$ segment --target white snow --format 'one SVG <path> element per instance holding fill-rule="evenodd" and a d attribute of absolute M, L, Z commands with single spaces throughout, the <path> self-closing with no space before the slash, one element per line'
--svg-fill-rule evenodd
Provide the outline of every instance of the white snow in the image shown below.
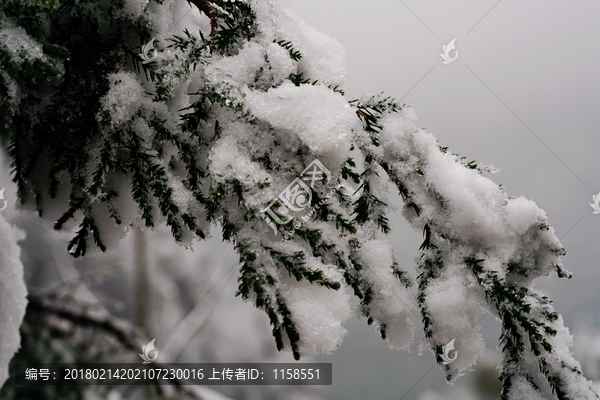
<path fill-rule="evenodd" d="M 210 30 L 210 25 L 209 18 L 200 12 L 199 9 L 191 4 L 186 0 L 165 0 L 161 5 L 154 1 L 150 1 L 148 8 L 151 12 L 146 16 L 149 20 L 149 27 L 156 32 L 156 38 L 166 42 L 166 38 L 175 35 L 181 36 L 184 29 L 187 28 L 190 33 L 196 35 L 199 28 L 207 37 Z M 143 0 L 132 0 L 135 1 L 145 1 Z"/>
<path fill-rule="evenodd" d="M 392 267 L 394 260 L 394 251 L 391 244 L 382 240 L 372 240 L 363 244 L 360 250 L 360 260 L 364 268 L 361 275 L 364 280 L 370 284 L 373 290 L 373 301 L 368 307 L 369 314 L 379 326 L 385 324 L 386 337 L 389 343 L 390 348 L 396 349 L 407 350 L 412 342 L 414 334 L 414 326 L 409 316 L 412 305 L 409 292 L 392 273 Z"/>
<path fill-rule="evenodd" d="M 19 229 L 10 225 L 0 213 L 0 388 L 9 376 L 8 364 L 20 346 L 20 339 L 19 329 L 24 316 L 27 303 L 27 291 L 23 277 L 23 265 L 20 260 L 21 249 L 16 242 L 25 238 L 25 233 Z"/>
<path fill-rule="evenodd" d="M 472 294 L 477 290 L 468 286 L 463 265 L 446 265 L 442 272 L 442 276 L 430 283 L 425 292 L 426 296 L 426 306 L 431 318 L 434 322 L 433 329 L 433 338 L 423 340 L 420 350 L 424 350 L 424 345 L 447 344 L 454 339 L 455 348 L 457 352 L 457 359 L 447 366 L 451 370 L 452 381 L 458 378 L 466 370 L 473 365 L 485 350 L 485 343 L 482 336 L 479 332 L 480 326 L 476 323 L 480 308 L 478 298 Z"/>
<path fill-rule="evenodd" d="M 305 280 L 298 282 L 293 278 L 286 279 L 284 295 L 301 338 L 299 346 L 301 356 L 314 355 L 321 353 L 329 353 L 337 348 L 348 331 L 341 325 L 351 316 L 350 295 L 341 275 L 333 266 L 326 266 L 310 255 L 307 260 L 307 267 L 311 269 L 318 269 L 322 271 L 325 278 L 341 283 L 341 288 L 337 291 L 310 283 Z"/>
<path fill-rule="evenodd" d="M 46 60 L 46 57 L 43 52 L 42 45 L 29 36 L 23 28 L 14 24 L 12 20 L 8 18 L 2 18 L 0 28 L 0 47 L 7 51 L 11 60 L 19 64 L 25 61 L 32 63 L 36 60 Z"/>
<path fill-rule="evenodd" d="M 514 380 L 513 379 L 513 384 L 508 393 L 508 398 L 512 399 L 527 400 L 547 400 L 539 391 L 532 387 L 530 383 L 522 376 L 516 376 Z"/>
<path fill-rule="evenodd" d="M 560 260 L 552 251 L 562 247 L 552 228 L 542 231 L 542 224 L 547 225 L 547 216 L 535 203 L 522 197 L 512 199 L 494 182 L 473 169 L 465 168 L 451 151 L 441 152 L 433 135 L 415 125 L 416 118 L 410 107 L 405 107 L 400 113 L 387 115 L 382 121 L 381 146 L 385 152 L 378 148 L 373 153 L 390 161 L 403 181 L 413 193 L 416 202 L 421 204 L 421 217 L 405 212 L 415 229 L 422 230 L 425 222 L 433 223 L 438 231 L 468 247 L 482 249 L 481 258 L 495 259 L 505 264 L 509 261 L 522 262 L 523 266 L 531 270 L 530 279 L 546 275 L 553 269 L 552 264 L 560 264 Z M 417 169 L 425 173 L 422 177 L 416 173 Z"/>
<path fill-rule="evenodd" d="M 7 94 L 9 106 L 12 113 L 14 113 L 19 105 L 21 100 L 19 87 L 15 80 L 4 71 L 0 69 L 0 77 L 4 82 L 4 84 L 7 89 Z"/>
<path fill-rule="evenodd" d="M 505 218 L 507 224 L 511 229 L 511 231 L 518 235 L 525 233 L 529 228 L 538 222 L 547 219 L 545 212 L 539 209 L 534 202 L 521 196 L 521 197 L 514 199 L 510 199 L 504 208 L 506 213 Z"/>
<path fill-rule="evenodd" d="M 142 86 L 136 75 L 132 72 L 120 71 L 108 76 L 111 87 L 109 91 L 101 100 L 101 106 L 103 110 L 109 112 L 112 124 L 118 127 L 131 120 L 139 110 L 142 103 L 148 103 Z"/>
<path fill-rule="evenodd" d="M 302 85 L 297 87 L 291 83 L 285 83 L 279 87 L 271 89 L 267 92 L 249 91 L 245 99 L 248 108 L 253 115 L 269 124 L 282 132 L 299 137 L 319 159 L 327 165 L 330 160 L 332 165 L 337 165 L 345 159 L 350 149 L 351 130 L 356 122 L 356 117 L 354 112 L 342 96 L 321 85 Z"/>
<path fill-rule="evenodd" d="M 116 17 L 120 18 L 124 18 L 128 17 L 134 20 L 138 18 L 142 15 L 146 8 L 150 0 L 127 0 L 123 2 L 123 8 L 121 9 L 116 8 L 114 13 Z"/>
<path fill-rule="evenodd" d="M 207 79 L 215 84 L 224 82 L 245 85 L 249 85 L 253 82 L 258 70 L 265 65 L 265 47 L 256 42 L 248 42 L 240 52 L 234 56 L 221 58 L 214 61 L 204 69 Z"/>
<path fill-rule="evenodd" d="M 549 324 L 558 333 L 554 336 L 549 336 L 548 340 L 553 347 L 552 354 L 548 355 L 546 358 L 556 371 L 560 371 L 558 375 L 563 381 L 568 393 L 572 394 L 574 398 L 583 399 L 590 398 L 588 393 L 593 392 L 600 398 L 600 389 L 593 387 L 593 382 L 588 380 L 585 376 L 574 373 L 562 367 L 563 363 L 568 367 L 576 367 L 582 370 L 579 362 L 575 359 L 571 350 L 573 346 L 573 337 L 570 333 L 569 328 L 564 325 L 563 317 L 560 314 L 557 320 Z M 543 293 L 536 291 L 539 295 Z M 553 311 L 552 307 L 549 308 Z"/>
<path fill-rule="evenodd" d="M 274 85 L 278 85 L 288 78 L 290 74 L 295 73 L 297 69 L 296 63 L 291 59 L 288 51 L 276 43 L 269 43 L 266 54 L 270 65 L 272 69 L 269 73 Z"/>
<path fill-rule="evenodd" d="M 272 0 L 268 1 L 252 0 L 251 4 L 256 16 L 261 35 L 268 41 L 279 40 L 291 41 L 295 50 L 300 51 L 302 58 L 299 63 L 299 72 L 304 72 L 304 78 L 320 81 L 327 84 L 340 85 L 346 80 L 345 63 L 345 52 L 340 42 L 309 26 L 291 11 L 288 4 L 282 0 Z"/>
<path fill-rule="evenodd" d="M 288 51 L 276 43 L 270 42 L 265 44 L 261 41 L 250 41 L 245 44 L 238 54 L 228 57 L 218 58 L 204 68 L 204 73 L 207 80 L 212 86 L 221 86 L 225 84 L 229 84 L 235 87 L 257 87 L 262 89 L 278 86 L 292 74 L 297 72 L 298 64 L 291 59 Z"/>
<path fill-rule="evenodd" d="M 210 163 L 210 172 L 221 180 L 237 179 L 249 186 L 253 186 L 258 182 L 262 181 L 269 178 L 269 174 L 261 169 L 259 164 L 252 162 L 242 149 L 238 148 L 238 137 L 234 134 L 240 130 L 245 128 L 238 123 L 234 123 L 223 126 L 223 136 L 212 149 L 209 157 Z"/>

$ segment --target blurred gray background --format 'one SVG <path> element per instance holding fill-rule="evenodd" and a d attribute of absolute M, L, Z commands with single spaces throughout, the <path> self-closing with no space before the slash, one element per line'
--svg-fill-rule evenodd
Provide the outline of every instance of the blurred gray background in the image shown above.
<path fill-rule="evenodd" d="M 568 253 L 563 262 L 575 276 L 570 280 L 558 279 L 556 275 L 538 280 L 537 286 L 553 299 L 555 307 L 575 335 L 577 354 L 586 354 L 585 332 L 600 325 L 600 215 L 591 213 L 592 196 L 600 191 L 600 3 L 596 1 L 487 0 L 479 1 L 405 1 L 291 0 L 294 11 L 311 26 L 339 40 L 346 50 L 348 79 L 344 87 L 349 98 L 382 91 L 396 98 L 408 100 L 419 118 L 419 125 L 432 132 L 444 146 L 471 159 L 497 167 L 500 171 L 493 179 L 504 186 L 510 196 L 524 196 L 534 200 L 546 213 Z M 418 342 L 422 334 L 420 321 L 415 321 L 417 336 L 411 353 L 392 351 L 366 323 L 355 319 L 347 324 L 348 334 L 340 348 L 332 355 L 319 357 L 319 361 L 333 362 L 334 384 L 321 394 L 328 399 L 419 399 L 425 390 L 434 389 L 444 398 L 466 398 L 464 386 L 481 385 L 479 378 L 468 372 L 452 386 L 445 384 L 444 376 L 430 353 L 418 357 Z M 402 264 L 414 271 L 414 260 L 422 235 L 411 230 L 398 213 L 392 220 L 395 226 L 391 238 Z M 496 347 L 499 325 L 489 314 L 481 321 L 488 351 L 478 365 L 493 365 L 499 356 Z M 442 65 L 442 47 L 455 37 L 458 57 L 452 64 Z"/>

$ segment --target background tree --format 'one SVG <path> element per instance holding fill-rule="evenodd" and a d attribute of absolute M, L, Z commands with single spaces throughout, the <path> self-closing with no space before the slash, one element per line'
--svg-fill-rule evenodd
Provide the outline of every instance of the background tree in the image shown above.
<path fill-rule="evenodd" d="M 598 398 L 569 351 L 571 337 L 547 298 L 533 288 L 533 280 L 552 272 L 569 277 L 559 260 L 565 252 L 541 209 L 525 198 L 510 198 L 488 178 L 494 168 L 469 162 L 439 145 L 430 133 L 416 126 L 414 113 L 408 105 L 380 95 L 347 100 L 339 86 L 345 77 L 339 44 L 305 25 L 278 2 L 196 1 L 185 30 L 176 24 L 190 7 L 183 2 L 35 2 L 10 1 L 3 5 L 0 36 L 1 94 L 14 177 L 22 207 L 35 209 L 41 217 L 55 221 L 55 229 L 76 229 L 67 249 L 75 258 L 111 248 L 132 228 L 168 225 L 176 242 L 188 247 L 194 239 L 207 237 L 211 223 L 221 226 L 223 239 L 234 244 L 242 262 L 237 293 L 267 313 L 278 348 L 290 350 L 296 358 L 335 349 L 346 332 L 341 324 L 350 316 L 349 290 L 360 299 L 359 311 L 394 348 L 407 349 L 413 338 L 408 290 L 414 280 L 396 263 L 393 249 L 382 234 L 389 233 L 384 175 L 395 185 L 405 202 L 404 215 L 412 226 L 425 234 L 419 258 L 417 302 L 426 331 L 422 347 L 430 349 L 452 382 L 474 363 L 484 350 L 476 319 L 480 307 L 502 321 L 501 335 L 503 398 Z M 306 178 L 315 156 L 328 173 L 305 183 L 306 193 L 286 192 L 297 207 L 310 198 L 311 214 L 300 223 L 274 224 L 289 219 L 283 200 L 271 203 L 297 177 Z M 154 62 L 142 63 L 136 53 L 151 37 L 158 48 Z M 442 364 L 442 347 L 454 338 L 459 357 L 450 364 Z M 287 235 L 284 242 L 271 230 Z"/>

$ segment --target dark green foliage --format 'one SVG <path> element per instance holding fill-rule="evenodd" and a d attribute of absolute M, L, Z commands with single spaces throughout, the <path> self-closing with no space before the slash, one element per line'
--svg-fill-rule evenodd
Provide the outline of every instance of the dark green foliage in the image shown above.
<path fill-rule="evenodd" d="M 299 345 L 300 335 L 293 321 L 293 317 L 281 295 L 277 295 L 277 305 L 282 316 L 282 321 L 276 325 L 274 325 L 273 332 L 276 338 L 278 351 L 283 349 L 283 344 L 281 339 L 284 331 L 289 339 L 293 355 L 296 360 L 300 359 Z"/>
<path fill-rule="evenodd" d="M 300 359 L 299 346 L 300 336 L 296 327 L 293 321 L 293 317 L 283 296 L 277 290 L 274 296 L 271 290 L 267 290 L 267 287 L 274 288 L 277 282 L 274 276 L 262 273 L 263 268 L 255 268 L 256 255 L 248 251 L 248 245 L 237 244 L 236 249 L 240 255 L 240 259 L 243 263 L 238 280 L 239 284 L 238 290 L 235 295 L 247 300 L 254 296 L 254 302 L 256 307 L 265 311 L 269 317 L 270 323 L 273 327 L 272 332 L 275 339 L 278 350 L 284 349 L 284 334 L 288 337 L 293 354 L 296 360 Z M 302 277 L 305 275 L 300 271 Z M 291 268 L 296 268 L 292 264 Z"/>
<path fill-rule="evenodd" d="M 219 23 L 219 28 L 214 36 L 211 40 L 211 45 L 222 54 L 227 55 L 232 55 L 234 51 L 244 43 L 255 35 L 255 15 L 249 4 L 238 0 L 221 2 L 219 5 L 228 13 Z"/>
<path fill-rule="evenodd" d="M 304 78 L 304 74 L 303 73 L 299 73 L 297 74 L 291 74 L 289 78 L 292 83 L 297 86 L 298 86 L 311 83 L 310 79 Z M 312 82 L 313 85 L 317 83 L 318 81 L 316 80 Z"/>
<path fill-rule="evenodd" d="M 278 41 L 274 40 L 274 42 L 278 44 L 282 47 L 288 50 L 291 59 L 297 62 L 301 60 L 302 58 L 302 54 L 298 51 L 294 49 L 293 44 L 289 41 L 280 40 Z"/>
<path fill-rule="evenodd" d="M 425 337 L 428 338 L 432 337 L 435 328 L 433 325 L 433 321 L 426 305 L 426 289 L 428 284 L 439 275 L 439 270 L 444 267 L 442 256 L 440 251 L 433 244 L 432 247 L 422 252 L 419 258 L 418 264 L 419 270 L 419 274 L 417 278 L 418 286 L 417 301 L 421 314 Z"/>
<path fill-rule="evenodd" d="M 24 19 L 41 18 L 46 14 L 54 23 L 55 27 L 48 36 L 29 28 L 27 32 L 44 44 L 43 49 L 49 60 L 60 59 L 64 62 L 64 70 L 48 102 L 43 103 L 36 93 L 37 87 L 47 79 L 58 74 L 57 70 L 31 68 L 21 64 L 15 77 L 31 92 L 20 102 L 25 106 L 31 104 L 28 109 L 23 107 L 10 121 L 14 129 L 10 139 L 9 154 L 13 160 L 11 166 L 18 189 L 20 203 L 27 203 L 33 196 L 38 213 L 42 214 L 46 196 L 55 197 L 59 191 L 64 174 L 68 174 L 71 187 L 69 207 L 54 225 L 59 230 L 80 211 L 84 217 L 77 233 L 68 246 L 73 256 L 84 256 L 91 242 L 104 251 L 105 246 L 92 212 L 92 203 L 99 200 L 105 203 L 115 223 L 120 224 L 122 220 L 113 204 L 118 194 L 106 184 L 113 173 L 124 173 L 131 177 L 133 198 L 137 203 L 147 227 L 154 226 L 155 206 L 164 217 L 176 240 L 181 241 L 185 228 L 200 237 L 204 237 L 195 217 L 181 212 L 173 200 L 173 189 L 168 181 L 167 173 L 154 152 L 161 156 L 165 143 L 172 143 L 178 148 L 180 159 L 187 173 L 184 183 L 194 194 L 199 204 L 204 201 L 199 179 L 206 177 L 198 159 L 199 147 L 208 141 L 201 137 L 185 136 L 166 128 L 165 122 L 155 115 L 147 121 L 154 134 L 152 149 L 146 148 L 141 139 L 126 127 L 103 136 L 101 131 L 110 127 L 111 117 L 105 112 L 97 122 L 96 117 L 100 108 L 100 100 L 109 90 L 108 75 L 122 67 L 127 54 L 136 56 L 131 58 L 137 62 L 137 54 L 126 44 L 125 21 L 113 21 L 118 30 L 112 35 L 101 35 L 95 20 L 79 4 L 66 2 L 59 7 L 31 3 L 27 8 L 16 9 L 15 2 L 3 5 L 7 14 L 18 15 L 37 12 Z M 130 26 L 141 37 L 149 37 L 151 32 L 135 24 Z M 82 174 L 90 163 L 95 163 L 91 183 Z M 45 187 L 34 177 L 47 173 L 50 184 Z M 99 145 L 100 150 L 97 159 L 91 159 L 89 149 Z M 21 117 L 30 110 L 39 114 L 37 119 Z M 2 64 L 7 71 L 17 70 L 10 64 Z M 105 12 L 111 16 L 111 7 L 121 7 L 115 2 Z M 43 159 L 49 164 L 49 169 L 39 164 Z M 184 119 L 182 128 L 192 130 Z M 188 67 L 198 60 L 190 58 Z M 160 85 L 156 96 L 161 97 Z"/>
<path fill-rule="evenodd" d="M 347 158 L 343 165 L 342 166 L 341 175 L 342 179 L 347 180 L 352 180 L 354 183 L 359 184 L 361 175 L 353 171 L 354 170 L 351 169 L 356 167 L 356 165 L 352 158 Z"/>
<path fill-rule="evenodd" d="M 31 35 L 38 36 L 37 41 L 42 47 L 44 54 L 49 58 L 45 60 L 39 58 L 32 61 L 24 57 L 20 62 L 11 58 L 8 52 L 0 48 L 0 66 L 8 75 L 24 84 L 31 86 L 36 83 L 44 82 L 60 74 L 56 66 L 56 60 L 65 60 L 69 58 L 69 53 L 64 47 L 50 43 L 43 38 L 39 36 L 50 15 L 58 10 L 59 0 L 48 0 L 26 1 L 8 0 L 0 4 L 0 15 L 4 14 L 14 20 Z M 7 93 L 4 85 L 0 85 L 0 95 Z M 0 18 L 0 24 L 4 23 Z"/>
<path fill-rule="evenodd" d="M 521 352 L 525 349 L 521 331 L 525 333 L 529 340 L 531 349 L 536 356 L 540 356 L 542 347 L 547 352 L 552 352 L 552 346 L 546 341 L 544 332 L 553 336 L 557 333 L 548 325 L 535 319 L 531 314 L 532 308 L 530 301 L 535 299 L 541 305 L 550 304 L 549 300 L 540 298 L 526 288 L 520 287 L 497 276 L 497 272 L 485 270 L 482 265 L 483 260 L 469 258 L 464 261 L 473 272 L 476 279 L 485 290 L 486 298 L 496 307 L 503 324 L 503 332 L 500 338 L 500 344 L 505 350 L 509 347 Z"/>
<path fill-rule="evenodd" d="M 370 178 L 372 175 L 377 176 L 379 175 L 368 166 L 360 176 L 362 182 L 357 191 L 362 190 L 360 197 L 353 203 L 354 209 L 354 221 L 361 225 L 372 219 L 382 232 L 386 234 L 390 232 L 389 222 L 386 216 L 386 209 L 387 205 L 371 193 L 371 187 Z"/>
<path fill-rule="evenodd" d="M 17 18 L 20 20 L 33 20 L 43 14 L 56 10 L 60 4 L 59 0 L 5 0 L 0 6 L 0 10 L 4 11 L 7 16 Z"/>
<path fill-rule="evenodd" d="M 413 287 L 414 283 L 413 279 L 408 272 L 399 268 L 398 269 L 398 265 L 395 261 L 392 267 L 393 271 L 393 274 L 397 277 L 404 287 L 408 288 Z"/>
<path fill-rule="evenodd" d="M 394 98 L 390 97 L 384 97 L 380 95 L 375 95 L 365 101 L 359 102 L 356 104 L 357 110 L 357 114 L 363 122 L 363 126 L 365 131 L 371 134 L 371 140 L 374 145 L 379 146 L 379 141 L 376 134 L 382 129 L 378 122 L 383 113 L 388 112 L 400 112 L 404 106 L 396 102 Z"/>
<path fill-rule="evenodd" d="M 288 272 L 290 276 L 294 276 L 299 281 L 306 279 L 311 283 L 315 283 L 321 286 L 327 287 L 334 290 L 338 290 L 341 286 L 338 282 L 332 281 L 323 277 L 323 272 L 320 270 L 311 270 L 305 267 L 305 256 L 304 252 L 298 252 L 291 255 L 288 255 L 268 247 L 265 248 L 269 250 L 271 257 L 281 265 L 283 265 Z"/>
<path fill-rule="evenodd" d="M 558 319 L 558 314 L 551 310 L 551 301 L 545 296 L 541 296 L 531 291 L 527 288 L 516 285 L 498 277 L 495 272 L 485 270 L 481 264 L 484 260 L 469 258 L 464 261 L 473 272 L 476 279 L 485 290 L 486 297 L 490 303 L 494 305 L 502 323 L 502 332 L 499 342 L 508 366 L 503 371 L 500 378 L 503 382 L 503 400 L 512 384 L 513 373 L 525 353 L 531 351 L 538 359 L 540 373 L 545 375 L 553 391 L 560 400 L 574 399 L 566 391 L 567 386 L 559 372 L 546 360 L 546 356 L 552 353 L 553 349 L 552 345 L 546 340 L 546 335 L 555 336 L 557 332 L 548 323 L 535 316 L 540 313 L 546 321 L 553 322 Z M 560 368 L 566 368 L 579 375 L 582 373 L 578 368 L 569 366 L 563 361 Z M 533 380 L 529 375 L 524 374 L 532 384 Z M 538 387 L 533 383 L 534 388 Z"/>

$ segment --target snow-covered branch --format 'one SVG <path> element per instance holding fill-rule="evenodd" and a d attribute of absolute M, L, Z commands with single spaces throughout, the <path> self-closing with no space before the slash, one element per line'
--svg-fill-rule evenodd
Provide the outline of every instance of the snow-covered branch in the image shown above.
<path fill-rule="evenodd" d="M 566 253 L 543 212 L 528 198 L 511 198 L 489 178 L 494 169 L 459 156 L 440 146 L 432 134 L 416 126 L 416 116 L 408 105 L 379 95 L 349 102 L 340 88 L 345 78 L 344 54 L 340 43 L 306 25 L 280 1 L 157 0 L 149 2 L 129 1 L 93 3 L 94 7 L 75 2 L 39 4 L 32 9 L 20 1 L 0 5 L 0 108 L 8 123 L 9 155 L 21 205 L 54 222 L 54 229 L 75 231 L 67 248 L 75 258 L 117 248 L 120 240 L 132 230 L 168 225 L 175 241 L 184 246 L 208 237 L 212 226 L 220 226 L 223 239 L 235 247 L 241 263 L 237 294 L 267 313 L 278 349 L 291 351 L 296 358 L 335 350 L 347 332 L 342 324 L 349 318 L 351 293 L 360 299 L 358 311 L 395 349 L 408 349 L 413 339 L 410 287 L 415 280 L 398 265 L 393 248 L 384 236 L 390 232 L 387 184 L 388 177 L 406 203 L 402 214 L 425 237 L 418 256 L 417 301 L 426 333 L 420 349 L 431 349 L 451 382 L 476 363 L 485 346 L 476 321 L 480 311 L 491 313 L 502 322 L 504 400 L 554 396 L 560 399 L 599 398 L 570 353 L 571 337 L 548 299 L 532 287 L 536 278 L 555 272 L 561 277 L 569 277 L 559 258 Z M 102 322 L 36 301 L 32 307 L 41 307 L 81 324 L 95 324 L 130 345 L 128 337 L 111 322 Z M 441 348 L 454 339 L 459 356 L 450 364 L 440 358 Z M 350 152 L 357 146 L 363 158 L 357 163 Z"/>
<path fill-rule="evenodd" d="M 405 199 L 404 215 L 415 229 L 424 231 L 426 236 L 419 259 L 419 292 L 417 297 L 425 328 L 425 337 L 421 348 L 430 348 L 446 371 L 448 380 L 453 381 L 465 370 L 473 365 L 485 348 L 476 320 L 480 308 L 498 318 L 502 323 L 500 346 L 505 357 L 501 379 L 504 385 L 503 399 L 522 398 L 548 398 L 553 392 L 559 399 L 576 398 L 599 398 L 596 389 L 582 375 L 580 365 L 571 355 L 572 338 L 548 298 L 533 288 L 534 279 L 554 271 L 561 277 L 572 276 L 563 267 L 559 257 L 566 253 L 548 223 L 546 215 L 531 201 L 524 198 L 509 198 L 502 189 L 486 177 L 490 167 L 481 168 L 474 162 L 467 163 L 438 145 L 433 135 L 417 127 L 415 114 L 407 104 L 396 104 L 388 98 L 372 97 L 360 103 L 360 107 L 369 111 L 370 120 L 363 114 L 364 130 L 357 135 L 357 140 L 366 158 L 378 162 Z M 459 357 L 450 364 L 441 362 L 442 347 L 454 338 Z"/>

